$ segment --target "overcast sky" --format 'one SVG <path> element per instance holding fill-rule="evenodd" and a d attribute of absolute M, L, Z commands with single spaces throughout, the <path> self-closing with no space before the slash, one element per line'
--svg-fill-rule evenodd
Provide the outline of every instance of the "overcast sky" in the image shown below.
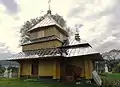
<path fill-rule="evenodd" d="M 79 29 L 81 38 L 89 42 L 96 50 L 97 51 L 102 53 L 103 52 L 108 51 L 112 49 L 119 49 L 120 47 L 119 42 L 120 44 L 120 38 L 119 40 L 120 34 L 120 4 L 119 6 L 120 0 L 51 0 L 51 9 L 53 14 L 57 13 L 62 16 L 63 16 L 65 20 L 66 20 L 68 25 L 72 27 L 73 25 L 77 24 L 81 24 L 85 25 L 83 27 Z M 33 18 L 44 15 L 48 9 L 48 0 L 0 0 L 0 55 L 0 60 L 2 57 L 2 59 L 6 57 L 12 53 L 16 53 L 21 51 L 21 49 L 19 46 L 19 42 L 20 36 L 19 31 L 22 24 L 24 24 L 25 21 L 31 19 L 29 18 Z"/>

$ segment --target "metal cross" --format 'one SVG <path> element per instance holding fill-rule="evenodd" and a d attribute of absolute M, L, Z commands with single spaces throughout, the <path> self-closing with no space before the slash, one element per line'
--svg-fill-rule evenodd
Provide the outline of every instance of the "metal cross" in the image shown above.
<path fill-rule="evenodd" d="M 79 28 L 83 26 L 82 24 L 76 24 L 75 26 L 77 34 L 79 32 Z"/>
<path fill-rule="evenodd" d="M 51 0 L 48 0 L 49 9 L 50 11 L 50 6 Z"/>

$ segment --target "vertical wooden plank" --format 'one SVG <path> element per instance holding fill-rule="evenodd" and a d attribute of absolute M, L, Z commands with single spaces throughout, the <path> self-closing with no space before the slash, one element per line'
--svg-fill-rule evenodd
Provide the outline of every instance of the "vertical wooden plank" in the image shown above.
<path fill-rule="evenodd" d="M 21 63 L 18 69 L 18 78 L 20 78 L 21 72 Z"/>
<path fill-rule="evenodd" d="M 54 61 L 53 64 L 53 79 L 60 79 L 60 63 L 56 61 Z"/>
<path fill-rule="evenodd" d="M 81 77 L 85 77 L 85 66 L 84 62 L 86 61 L 82 60 L 81 65 L 81 69 L 82 69 L 81 73 Z"/>
<path fill-rule="evenodd" d="M 88 79 L 88 72 L 89 74 L 88 69 L 88 60 L 85 60 L 85 78 Z"/>
<path fill-rule="evenodd" d="M 56 69 L 57 71 L 56 70 L 57 75 L 57 79 L 60 79 L 60 63 L 59 62 L 55 63 L 58 65 L 56 65 Z"/>
<path fill-rule="evenodd" d="M 30 61 L 30 76 L 32 76 L 32 63 Z"/>
<path fill-rule="evenodd" d="M 53 79 L 54 79 L 58 78 L 56 76 L 56 61 L 54 61 L 53 64 Z"/>
<path fill-rule="evenodd" d="M 89 66 L 90 72 L 90 76 L 89 76 L 91 80 L 92 78 L 93 66 L 92 60 L 88 61 L 90 62 L 90 66 L 89 64 L 90 68 Z"/>
<path fill-rule="evenodd" d="M 92 62 L 91 60 L 85 60 L 85 78 L 88 79 L 92 79 L 92 73 L 93 69 Z"/>

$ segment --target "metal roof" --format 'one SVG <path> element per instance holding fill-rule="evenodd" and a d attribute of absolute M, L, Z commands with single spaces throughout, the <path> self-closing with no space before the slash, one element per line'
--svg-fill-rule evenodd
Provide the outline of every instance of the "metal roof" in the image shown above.
<path fill-rule="evenodd" d="M 53 18 L 51 14 L 47 14 L 43 20 L 34 26 L 34 27 L 29 30 L 30 31 L 31 31 L 39 27 L 43 27 L 55 25 L 59 27 L 60 28 L 65 31 L 63 28 L 63 27 L 60 26 Z"/>
<path fill-rule="evenodd" d="M 84 55 L 95 54 L 99 52 L 95 51 L 94 47 L 93 49 L 92 47 L 88 42 L 80 38 L 79 42 L 78 40 L 75 40 L 75 36 L 72 36 L 70 37 L 69 37 L 68 41 L 69 39 L 69 44 L 67 48 L 66 47 L 67 55 L 66 54 L 67 57 L 78 56 Z M 73 48 L 73 46 L 74 46 L 74 47 Z"/>
<path fill-rule="evenodd" d="M 33 50 L 21 52 L 17 54 L 16 54 L 9 58 L 9 60 L 13 60 L 16 59 L 14 60 L 19 59 L 29 59 L 33 58 L 31 59 L 38 58 L 43 58 L 53 56 L 60 56 L 59 50 L 56 48 L 45 48 L 47 49 L 43 49 Z"/>
<path fill-rule="evenodd" d="M 52 57 L 56 56 L 67 57 L 79 56 L 83 56 L 93 54 L 98 54 L 98 52 L 97 52 L 91 47 L 90 46 L 82 47 L 78 46 L 80 47 L 63 48 L 50 48 L 42 49 L 27 51 L 21 52 L 12 56 L 12 57 L 8 59 L 10 60 L 25 59 L 31 59 L 38 58 L 42 59 L 48 57 Z"/>
<path fill-rule="evenodd" d="M 99 52 L 97 52 L 92 48 L 89 46 L 86 47 L 78 47 L 70 48 L 66 48 L 66 54 L 63 54 L 64 56 L 69 57 L 78 56 L 82 56 L 91 54 L 95 54 Z M 65 53 L 64 51 L 63 53 Z"/>
<path fill-rule="evenodd" d="M 88 43 L 89 44 L 88 42 L 82 39 L 80 39 L 80 41 L 75 40 L 75 35 L 68 38 L 69 42 L 69 45 L 75 45 Z"/>
<path fill-rule="evenodd" d="M 59 40 L 60 42 L 60 38 L 55 35 L 50 35 L 52 36 L 43 37 L 31 40 L 23 44 L 22 45 L 22 46 L 25 45 L 37 43 L 49 41 L 54 40 Z"/>
<path fill-rule="evenodd" d="M 100 54 L 94 50 L 86 41 L 81 39 L 80 41 L 75 40 L 73 36 L 69 38 L 69 43 L 68 45 L 55 48 L 49 48 L 34 50 L 27 51 L 21 52 L 15 55 L 14 55 L 10 58 L 8 59 L 11 60 L 22 59 L 41 58 L 50 57 L 57 56 L 66 57 L 81 56 L 89 55 L 93 54 L 91 55 L 96 54 Z M 48 39 L 53 39 L 57 38 L 53 35 L 51 36 L 48 37 L 50 38 L 46 38 Z M 45 38 L 43 38 L 41 39 L 40 40 L 41 41 L 45 41 L 47 39 Z M 32 41 L 34 42 L 39 41 L 37 40 Z"/>

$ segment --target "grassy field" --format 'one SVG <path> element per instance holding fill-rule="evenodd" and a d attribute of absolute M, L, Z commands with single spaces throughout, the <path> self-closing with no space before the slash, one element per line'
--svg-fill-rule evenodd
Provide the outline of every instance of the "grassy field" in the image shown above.
<path fill-rule="evenodd" d="M 14 78 L 12 79 L 0 78 L 0 87 L 98 87 L 96 85 L 90 84 L 82 83 L 79 85 L 74 84 L 76 83 L 64 83 L 66 82 L 62 83 L 64 82 L 59 82 L 52 80 L 46 80 L 42 79 L 42 80 L 28 79 L 29 80 L 24 79 L 20 79 Z M 120 80 L 120 74 L 114 73 L 110 74 L 106 74 L 105 76 L 102 76 L 103 79 L 112 80 Z"/>
<path fill-rule="evenodd" d="M 109 74 L 104 74 L 106 75 L 101 77 L 104 79 L 111 80 L 120 80 L 120 73 L 113 73 Z"/>
<path fill-rule="evenodd" d="M 0 81 L 0 87 L 96 87 L 95 85 L 89 84 L 85 84 L 77 85 L 74 83 L 69 84 L 71 83 L 68 84 L 68 83 L 59 82 L 55 81 L 51 80 L 53 81 L 47 80 L 31 80 L 27 81 L 29 80 L 17 79 L 9 79 L 1 78 Z"/>
<path fill-rule="evenodd" d="M 120 87 L 120 73 L 110 73 L 112 74 L 108 73 L 110 74 L 105 74 L 102 76 L 103 82 L 103 87 Z"/>

